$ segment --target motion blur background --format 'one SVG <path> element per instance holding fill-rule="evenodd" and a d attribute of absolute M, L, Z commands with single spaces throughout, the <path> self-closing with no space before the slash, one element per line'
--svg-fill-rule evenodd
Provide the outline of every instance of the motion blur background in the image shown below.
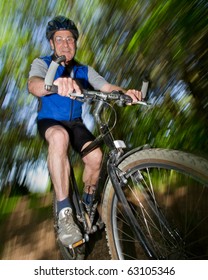
<path fill-rule="evenodd" d="M 46 164 L 46 146 L 37 134 L 36 121 L 37 99 L 27 92 L 27 79 L 31 64 L 34 58 L 51 53 L 50 47 L 45 37 L 45 31 L 47 23 L 51 18 L 57 15 L 64 15 L 75 21 L 80 33 L 76 58 L 82 63 L 91 65 L 110 82 L 120 85 L 125 88 L 141 88 L 142 79 L 148 76 L 151 85 L 148 95 L 148 101 L 155 105 L 149 108 L 128 106 L 124 109 L 118 107 L 118 125 L 114 132 L 116 137 L 123 138 L 130 147 L 134 147 L 148 143 L 153 146 L 173 148 L 187 151 L 207 157 L 208 153 L 207 127 L 208 113 L 208 65 L 207 44 L 208 22 L 208 5 L 206 0 L 157 0 L 153 1 L 143 0 L 39 0 L 11 1 L 0 0 L 0 107 L 0 224 L 1 233 L 0 259 L 20 259 L 24 258 L 35 259 L 58 258 L 57 254 L 50 254 L 53 245 L 45 246 L 46 233 L 53 244 L 53 236 L 52 223 L 46 225 L 50 214 L 51 204 L 50 182 Z M 19 253 L 24 246 L 24 254 Z M 82 176 L 79 169 L 77 174 Z M 33 253 L 36 249 L 39 253 Z M 38 243 L 41 238 L 42 244 Z"/>

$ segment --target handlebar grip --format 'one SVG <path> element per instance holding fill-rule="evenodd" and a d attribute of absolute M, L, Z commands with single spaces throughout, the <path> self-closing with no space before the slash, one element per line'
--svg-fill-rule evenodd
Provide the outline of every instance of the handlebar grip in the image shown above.
<path fill-rule="evenodd" d="M 53 83 L 56 73 L 58 66 L 59 68 L 60 63 L 66 60 L 66 57 L 65 56 L 61 56 L 59 57 L 54 61 L 52 61 L 48 69 L 45 79 L 45 86 L 46 90 L 50 91 L 53 85 Z"/>
<path fill-rule="evenodd" d="M 127 95 L 122 95 L 120 96 L 120 100 L 121 100 L 126 104 L 131 104 L 133 101 L 131 97 Z"/>
<path fill-rule="evenodd" d="M 59 65 L 59 64 L 54 61 L 52 61 L 47 72 L 45 79 L 45 86 L 47 90 L 51 90 L 51 88 L 53 84 L 54 79 L 57 69 Z"/>
<path fill-rule="evenodd" d="M 149 81 L 144 81 L 143 80 L 141 89 L 142 95 L 142 99 L 145 99 L 148 89 L 149 83 Z"/>

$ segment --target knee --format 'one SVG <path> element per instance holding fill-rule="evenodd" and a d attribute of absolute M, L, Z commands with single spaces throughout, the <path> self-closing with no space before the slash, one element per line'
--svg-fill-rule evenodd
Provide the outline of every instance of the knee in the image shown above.
<path fill-rule="evenodd" d="M 46 140 L 48 141 L 49 145 L 49 147 L 56 149 L 57 153 L 59 151 L 64 151 L 68 149 L 69 138 L 68 134 L 66 130 L 61 128 L 54 128 L 49 131 L 46 131 Z"/>
<path fill-rule="evenodd" d="M 95 150 L 90 153 L 83 158 L 84 163 L 90 166 L 94 169 L 99 169 L 102 161 L 102 152 L 99 148 Z"/>
<path fill-rule="evenodd" d="M 93 156 L 94 161 L 95 159 L 96 165 L 100 167 L 100 165 L 102 161 L 102 151 L 100 149 L 96 149 L 95 152 L 95 153 Z"/>

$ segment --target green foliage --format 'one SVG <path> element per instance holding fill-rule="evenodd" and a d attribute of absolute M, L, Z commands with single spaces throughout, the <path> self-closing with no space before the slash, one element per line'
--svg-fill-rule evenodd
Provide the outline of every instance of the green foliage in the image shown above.
<path fill-rule="evenodd" d="M 123 126 L 123 133 L 117 137 L 126 138 L 126 141 L 130 147 L 134 147 L 142 145 L 149 144 L 154 147 L 161 147 L 182 150 L 205 156 L 205 152 L 207 155 L 207 147 L 208 141 L 206 135 L 206 129 L 203 122 L 197 122 L 198 117 L 197 113 L 192 103 L 193 101 L 191 97 L 187 100 L 178 102 L 174 101 L 167 95 L 163 102 L 160 103 L 148 108 L 126 108 L 119 119 L 118 127 Z M 128 125 L 130 121 L 131 126 Z M 126 122 L 127 118 L 129 122 Z"/>
<path fill-rule="evenodd" d="M 18 196 L 14 196 L 10 198 L 5 196 L 6 195 L 0 195 L 0 207 L 1 211 L 0 220 L 1 222 L 1 217 L 3 216 L 11 213 L 15 207 L 19 199 L 19 197 Z"/>
<path fill-rule="evenodd" d="M 119 123 L 115 132 L 116 136 L 125 138 L 129 145 L 133 147 L 147 142 L 155 146 L 176 148 L 201 153 L 207 153 L 207 123 L 208 113 L 207 106 L 208 102 L 207 91 L 207 34 L 207 1 L 163 0 L 152 1 L 136 0 L 74 0 L 28 1 L 2 0 L 0 8 L 1 23 L 0 28 L 0 79 L 1 83 L 0 106 L 0 126 L 1 140 L 0 151 L 1 155 L 0 164 L 0 189 L 9 182 L 15 186 L 15 179 L 24 184 L 24 176 L 31 167 L 33 162 L 38 163 L 38 158 L 45 159 L 45 146 L 42 140 L 38 137 L 35 122 L 37 106 L 37 99 L 27 93 L 27 78 L 32 60 L 38 56 L 50 53 L 49 45 L 45 38 L 45 27 L 49 19 L 58 14 L 62 14 L 69 17 L 76 22 L 80 32 L 80 39 L 78 43 L 77 59 L 83 63 L 91 65 L 106 78 L 109 82 L 118 84 L 126 88 L 139 88 L 141 84 L 141 78 L 143 74 L 148 74 L 151 80 L 150 100 L 156 104 L 148 109 L 135 107 L 117 108 Z M 187 86 L 182 90 L 179 85 L 181 80 Z"/>

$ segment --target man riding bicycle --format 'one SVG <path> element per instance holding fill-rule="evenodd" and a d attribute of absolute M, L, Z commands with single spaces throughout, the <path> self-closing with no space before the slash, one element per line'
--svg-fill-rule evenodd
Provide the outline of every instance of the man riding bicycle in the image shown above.
<path fill-rule="evenodd" d="M 120 87 L 109 83 L 90 66 L 81 64 L 76 61 L 75 57 L 79 32 L 73 21 L 63 16 L 57 16 L 47 23 L 46 36 L 50 43 L 53 54 L 48 56 L 37 58 L 32 63 L 28 81 L 28 91 L 39 99 L 39 106 L 37 122 L 39 134 L 45 139 L 48 144 L 48 167 L 56 195 L 58 216 L 59 238 L 66 247 L 82 239 L 82 235 L 77 225 L 75 224 L 72 211 L 72 203 L 69 199 L 69 187 L 70 165 L 68 157 L 68 150 L 70 146 L 79 153 L 95 139 L 91 132 L 87 129 L 82 120 L 82 103 L 69 96 L 70 93 L 74 92 L 81 93 L 82 90 L 90 87 L 104 92 L 121 91 L 130 96 L 134 101 L 141 100 L 141 92 L 133 89 L 127 91 Z M 84 166 L 83 179 L 84 186 L 83 195 L 83 203 L 88 206 L 93 200 L 93 195 L 99 174 L 102 155 L 100 148 L 98 148 L 83 157 Z M 67 60 L 58 67 L 54 81 L 54 85 L 58 87 L 58 92 L 54 93 L 52 88 L 50 92 L 45 88 L 44 79 L 51 61 L 64 54 Z"/>

